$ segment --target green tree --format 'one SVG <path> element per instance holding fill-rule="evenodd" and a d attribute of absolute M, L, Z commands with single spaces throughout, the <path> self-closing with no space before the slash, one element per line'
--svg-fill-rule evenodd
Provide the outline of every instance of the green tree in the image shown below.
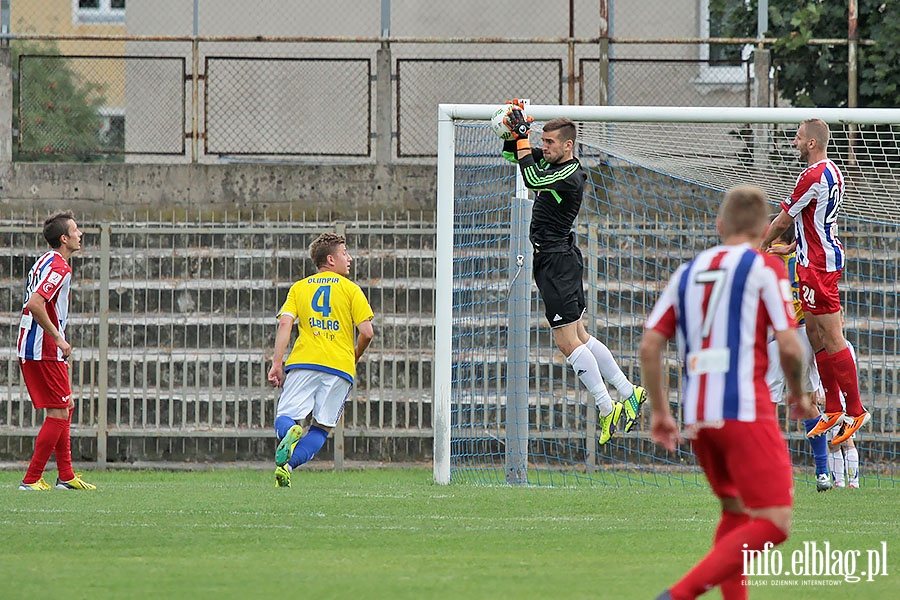
<path fill-rule="evenodd" d="M 848 49 L 846 45 L 809 45 L 811 38 L 846 38 L 848 34 L 848 0 L 769 0 L 769 30 L 765 36 L 778 38 L 773 49 L 773 63 L 778 70 L 778 92 L 795 106 L 843 107 L 847 105 L 848 89 Z M 900 105 L 900 47 L 900 3 L 895 0 L 858 0 L 858 38 L 872 40 L 873 46 L 858 46 L 858 106 L 863 107 L 895 107 Z M 756 37 L 758 0 L 710 0 L 710 19 L 721 23 L 721 35 L 729 37 Z"/>
<path fill-rule="evenodd" d="M 60 57 L 58 49 L 54 45 L 15 42 L 10 46 L 15 81 L 13 97 L 14 107 L 13 127 L 18 133 L 18 143 L 14 144 L 14 160 L 52 162 L 89 162 L 104 159 L 98 153 L 99 135 L 103 122 L 99 109 L 106 103 L 100 85 L 83 79 L 72 67 L 69 60 Z"/>

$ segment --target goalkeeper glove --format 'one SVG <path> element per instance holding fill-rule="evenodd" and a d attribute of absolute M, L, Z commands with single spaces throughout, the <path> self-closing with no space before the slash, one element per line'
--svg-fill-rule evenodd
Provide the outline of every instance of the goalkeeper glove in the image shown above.
<path fill-rule="evenodd" d="M 506 124 L 513 134 L 516 140 L 528 138 L 533 117 L 525 117 L 519 104 L 512 104 L 516 107 L 509 111 L 508 115 L 505 119 Z"/>

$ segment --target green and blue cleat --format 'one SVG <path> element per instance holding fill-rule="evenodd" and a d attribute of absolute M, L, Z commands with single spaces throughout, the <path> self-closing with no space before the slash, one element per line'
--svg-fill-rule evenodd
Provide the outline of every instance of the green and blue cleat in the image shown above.
<path fill-rule="evenodd" d="M 288 431 L 285 436 L 278 445 L 275 452 L 275 464 L 280 467 L 287 464 L 296 446 L 299 442 L 303 434 L 303 428 L 299 425 L 293 425 Z"/>
<path fill-rule="evenodd" d="M 647 399 L 647 392 L 642 386 L 634 386 L 632 395 L 624 402 L 625 420 L 623 430 L 627 433 L 631 431 L 637 423 L 640 415 L 642 405 Z"/>

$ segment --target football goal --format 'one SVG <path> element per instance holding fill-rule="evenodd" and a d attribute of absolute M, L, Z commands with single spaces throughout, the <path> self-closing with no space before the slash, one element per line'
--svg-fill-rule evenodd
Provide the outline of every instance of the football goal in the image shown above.
<path fill-rule="evenodd" d="M 554 117 L 569 117 L 579 125 L 577 155 L 588 174 L 583 207 L 574 227 L 585 261 L 586 329 L 609 347 L 631 382 L 640 383 L 638 348 L 644 320 L 673 269 L 697 252 L 718 242 L 713 221 L 724 190 L 736 184 L 754 184 L 766 189 L 774 214 L 803 169 L 792 143 L 799 122 L 812 116 L 826 120 L 833 131 L 828 155 L 839 164 L 847 180 L 839 228 L 848 256 L 841 284 L 846 336 L 857 351 L 862 399 L 874 419 L 856 435 L 863 485 L 895 485 L 900 479 L 897 450 L 900 434 L 900 358 L 898 353 L 900 234 L 900 109 L 690 108 L 557 106 L 531 105 L 527 113 L 535 118 L 531 144 L 539 144 L 541 123 Z M 515 166 L 501 158 L 502 142 L 490 131 L 489 120 L 497 105 L 440 105 L 438 126 L 436 312 L 434 379 L 434 478 L 437 483 L 461 482 L 554 485 L 696 485 L 703 480 L 687 445 L 670 454 L 650 442 L 648 406 L 635 429 L 599 446 L 597 416 L 592 400 L 555 347 L 531 273 L 532 256 L 528 235 L 531 201 Z M 814 483 L 812 458 L 801 424 L 786 419 L 784 408 L 777 409 L 790 445 L 798 481 Z M 676 416 L 680 381 L 673 344 L 667 352 L 669 398 Z"/>

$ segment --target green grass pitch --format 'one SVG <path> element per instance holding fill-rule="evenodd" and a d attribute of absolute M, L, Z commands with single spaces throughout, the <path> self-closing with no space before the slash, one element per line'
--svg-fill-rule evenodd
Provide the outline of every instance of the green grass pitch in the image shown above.
<path fill-rule="evenodd" d="M 585 598 L 623 600 L 652 598 L 681 575 L 707 551 L 718 515 L 717 503 L 704 487 L 522 487 L 433 484 L 430 470 L 297 471 L 292 489 L 275 489 L 269 471 L 226 469 L 203 472 L 114 471 L 85 473 L 85 479 L 98 485 L 98 492 L 20 492 L 16 488 L 22 472 L 0 472 L 0 502 L 3 544 L 0 553 L 2 598 L 58 597 L 99 599 L 140 598 L 180 599 L 333 598 L 449 598 L 472 599 Z M 888 575 L 869 582 L 787 587 L 775 584 L 779 578 L 754 577 L 751 599 L 895 598 L 900 585 L 900 525 L 895 488 L 865 488 L 817 494 L 811 485 L 797 485 L 793 536 L 781 549 L 786 557 L 806 542 L 830 543 L 832 549 L 863 551 L 857 571 L 865 569 L 866 550 L 888 547 Z"/>

